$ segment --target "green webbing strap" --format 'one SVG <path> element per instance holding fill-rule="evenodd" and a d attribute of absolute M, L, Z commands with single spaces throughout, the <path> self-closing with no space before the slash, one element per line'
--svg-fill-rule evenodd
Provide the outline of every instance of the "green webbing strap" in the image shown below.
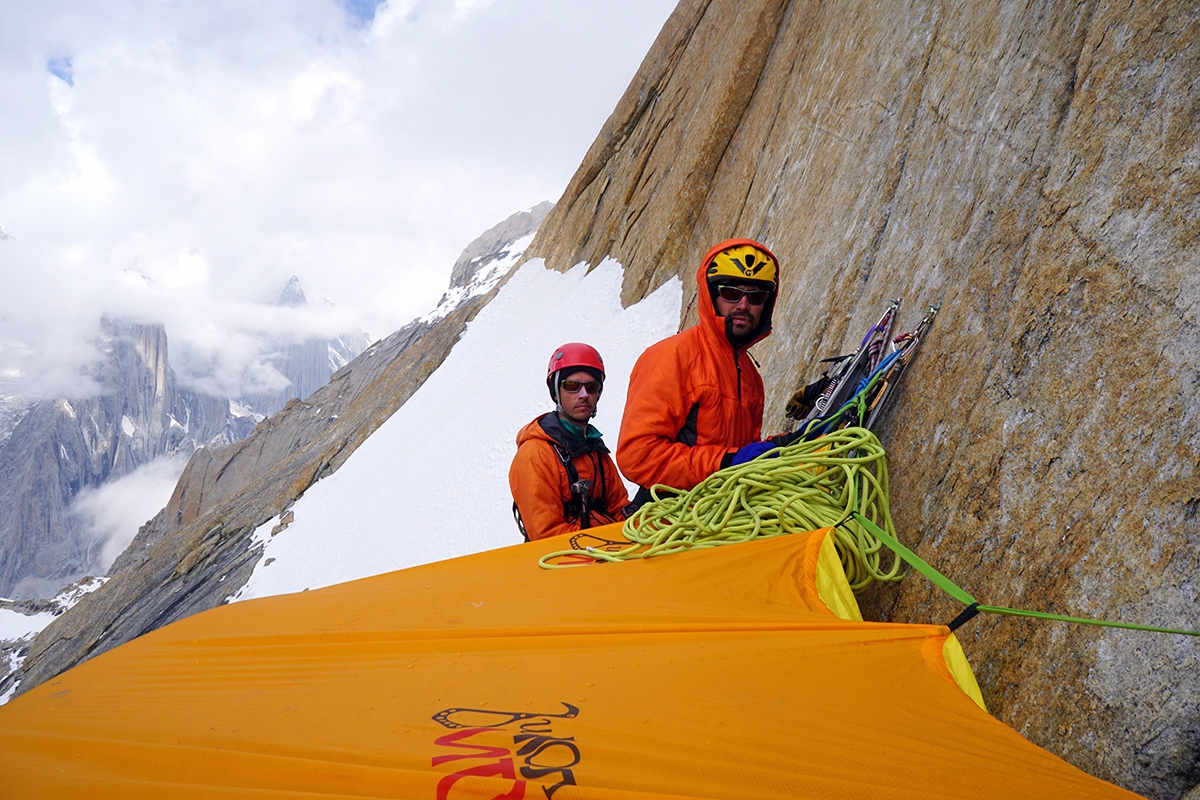
<path fill-rule="evenodd" d="M 1014 616 L 1020 616 L 1079 623 L 1134 630 L 1178 634 L 1192 636 L 1200 636 L 1200 631 L 1192 631 L 1140 625 L 1104 620 L 1096 620 L 1042 612 L 993 606 L 979 605 L 978 611 Z"/>
<path fill-rule="evenodd" d="M 852 511 L 853 519 L 881 541 L 918 572 L 971 610 L 1013 616 L 1019 616 L 1144 631 L 1200 636 L 1200 631 L 1191 631 L 1075 617 L 1064 615 L 979 604 L 976 600 L 885 531 L 857 511 Z M 951 626 L 956 627 L 971 617 L 964 612 Z"/>
<path fill-rule="evenodd" d="M 967 593 L 920 558 L 896 539 L 857 511 L 853 511 L 852 515 L 855 520 L 865 527 L 867 531 L 879 539 L 915 569 L 944 591 L 966 606 L 978 602 Z"/>

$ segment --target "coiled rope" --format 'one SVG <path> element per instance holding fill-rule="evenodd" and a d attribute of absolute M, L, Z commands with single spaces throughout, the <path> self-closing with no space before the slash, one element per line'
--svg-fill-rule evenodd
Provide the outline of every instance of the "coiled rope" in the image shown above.
<path fill-rule="evenodd" d="M 874 581 L 899 581 L 903 576 L 901 559 L 890 557 L 890 567 L 883 564 L 883 554 L 891 552 L 851 515 L 855 509 L 894 537 L 888 502 L 888 483 L 885 452 L 877 437 L 864 427 L 848 427 L 809 441 L 800 441 L 771 451 L 752 461 L 718 471 L 686 493 L 676 494 L 674 489 L 660 484 L 650 488 L 653 499 L 626 521 L 621 531 L 631 546 L 613 553 L 589 548 L 585 554 L 600 561 L 622 561 L 835 526 L 835 544 L 851 588 L 859 592 Z M 544 569 L 580 566 L 579 562 L 552 564 L 559 556 L 579 556 L 582 551 L 564 550 L 546 554 L 538 562 Z"/>

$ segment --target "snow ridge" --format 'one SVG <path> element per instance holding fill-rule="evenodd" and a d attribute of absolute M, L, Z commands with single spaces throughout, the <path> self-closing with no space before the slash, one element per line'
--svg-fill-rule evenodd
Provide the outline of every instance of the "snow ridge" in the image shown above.
<path fill-rule="evenodd" d="M 466 284 L 461 286 L 452 286 L 443 296 L 434 310 L 418 320 L 419 323 L 432 325 L 452 312 L 471 298 L 485 294 L 497 285 L 502 278 L 513 268 L 533 239 L 535 233 L 531 233 L 513 242 L 509 248 L 491 256 L 481 257 L 475 261 L 484 262 L 479 270 L 475 272 Z"/>

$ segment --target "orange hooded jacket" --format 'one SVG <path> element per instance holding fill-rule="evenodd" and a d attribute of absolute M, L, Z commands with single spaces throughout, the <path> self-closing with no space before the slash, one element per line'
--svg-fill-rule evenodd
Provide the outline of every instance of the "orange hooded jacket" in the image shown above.
<path fill-rule="evenodd" d="M 573 498 L 566 469 L 555 449 L 556 442 L 569 455 L 580 479 L 594 482 L 589 497 L 590 528 L 624 519 L 624 509 L 630 502 L 624 483 L 607 449 L 599 439 L 592 439 L 584 446 L 562 438 L 562 427 L 553 411 L 537 418 L 522 428 L 517 436 L 518 449 L 510 468 L 509 476 L 510 488 L 526 533 L 531 541 L 582 530 L 582 520 L 577 514 L 567 514 Z"/>
<path fill-rule="evenodd" d="M 745 349 L 767 337 L 771 330 L 771 318 L 779 286 L 778 259 L 771 254 L 777 265 L 776 288 L 764 306 L 758 328 L 746 345 L 736 349 L 727 338 L 724 318 L 717 315 L 706 281 L 706 269 L 711 259 L 724 248 L 750 243 L 770 254 L 769 249 L 750 239 L 729 239 L 712 247 L 697 269 L 699 323 L 646 349 L 632 370 L 617 448 L 617 461 L 624 476 L 644 487 L 660 484 L 687 491 L 718 470 L 725 455 L 761 438 L 764 392 L 761 376 Z"/>

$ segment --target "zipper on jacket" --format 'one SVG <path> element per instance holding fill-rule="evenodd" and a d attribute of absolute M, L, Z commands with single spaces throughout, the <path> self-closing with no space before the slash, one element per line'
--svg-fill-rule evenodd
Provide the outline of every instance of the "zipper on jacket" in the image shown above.
<path fill-rule="evenodd" d="M 737 395 L 739 403 L 741 402 L 742 398 L 741 384 L 742 372 L 740 364 L 740 350 L 736 349 L 734 350 L 735 356 L 735 365 L 737 373 Z"/>

